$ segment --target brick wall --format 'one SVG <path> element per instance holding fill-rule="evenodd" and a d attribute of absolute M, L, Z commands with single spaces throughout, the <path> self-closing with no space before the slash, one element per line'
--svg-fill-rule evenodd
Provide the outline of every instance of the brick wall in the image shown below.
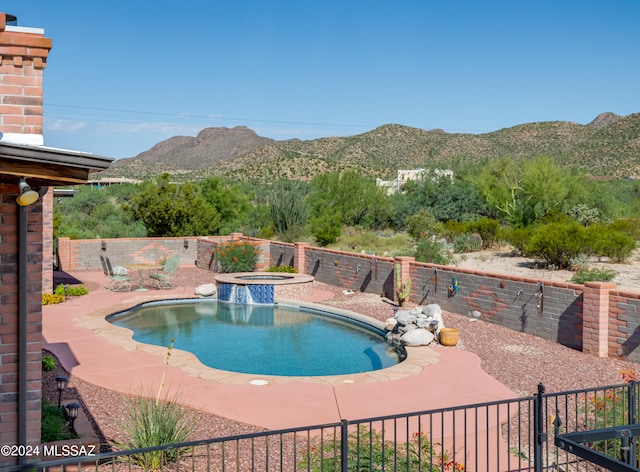
<path fill-rule="evenodd" d="M 16 206 L 17 186 L 0 185 L 0 444 L 18 444 L 18 339 L 19 335 L 18 238 L 18 211 L 27 211 L 27 237 L 27 330 L 27 440 L 31 445 L 40 441 L 41 360 L 41 320 L 42 246 L 42 207 L 40 202 L 25 208 Z M 0 463 L 13 460 L 0 457 Z"/>

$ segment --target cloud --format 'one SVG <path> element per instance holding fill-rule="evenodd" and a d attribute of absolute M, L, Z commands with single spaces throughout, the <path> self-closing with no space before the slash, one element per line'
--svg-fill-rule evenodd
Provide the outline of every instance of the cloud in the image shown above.
<path fill-rule="evenodd" d="M 180 124 L 161 122 L 147 122 L 131 123 L 110 122 L 102 123 L 97 129 L 100 133 L 107 134 L 146 134 L 169 135 L 195 135 L 202 130 L 203 126 Z"/>
<path fill-rule="evenodd" d="M 46 131 L 67 132 L 76 132 L 87 128 L 87 123 L 83 121 L 69 120 L 60 119 L 52 120 L 44 119 L 44 127 Z"/>

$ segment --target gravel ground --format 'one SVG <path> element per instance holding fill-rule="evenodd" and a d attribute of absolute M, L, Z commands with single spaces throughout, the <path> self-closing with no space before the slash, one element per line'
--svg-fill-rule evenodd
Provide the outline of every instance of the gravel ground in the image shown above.
<path fill-rule="evenodd" d="M 544 384 L 547 392 L 553 392 L 622 383 L 620 369 L 638 369 L 638 364 L 614 359 L 603 359 L 582 353 L 545 340 L 463 316 L 444 312 L 443 317 L 446 326 L 461 329 L 460 342 L 456 348 L 472 352 L 480 357 L 483 369 L 489 374 L 521 396 L 534 394 L 540 381 Z M 43 373 L 43 395 L 56 403 L 58 394 L 55 388 L 55 376 L 66 375 L 70 378 L 70 388 L 65 391 L 63 398 L 80 398 L 104 443 L 121 440 L 120 425 L 123 417 L 118 417 L 127 396 L 94 386 L 73 377 L 58 366 L 53 372 Z M 380 320 L 385 320 L 393 315 L 391 304 L 377 295 L 356 293 L 347 295 L 341 289 L 316 282 L 318 288 L 333 292 L 333 297 L 324 304 L 365 314 Z M 237 423 L 228 419 L 195 411 L 189 411 L 193 418 L 190 439 L 213 438 L 258 431 L 257 427 Z M 196 268 L 186 269 L 182 268 L 176 280 L 178 285 L 196 286 L 213 280 L 213 274 Z"/>

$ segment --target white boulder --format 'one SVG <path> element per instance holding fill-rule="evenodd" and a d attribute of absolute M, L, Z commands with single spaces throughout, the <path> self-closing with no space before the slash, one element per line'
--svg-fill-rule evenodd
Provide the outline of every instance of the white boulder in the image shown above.
<path fill-rule="evenodd" d="M 198 286 L 195 290 L 195 294 L 204 297 L 213 297 L 217 295 L 217 288 L 215 284 L 211 283 L 209 284 L 205 284 Z"/>
<path fill-rule="evenodd" d="M 434 338 L 434 334 L 427 330 L 421 329 L 413 329 L 405 333 L 400 337 L 400 341 L 407 346 L 424 346 L 428 345 L 433 342 Z"/>

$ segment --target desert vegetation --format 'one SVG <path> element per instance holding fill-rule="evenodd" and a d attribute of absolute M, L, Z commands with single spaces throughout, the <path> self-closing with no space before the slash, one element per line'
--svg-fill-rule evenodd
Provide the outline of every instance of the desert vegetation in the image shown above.
<path fill-rule="evenodd" d="M 84 238 L 214 235 L 240 231 L 247 235 L 290 241 L 308 241 L 316 245 L 388 255 L 411 255 L 421 261 L 448 264 L 453 262 L 457 253 L 471 252 L 507 243 L 513 247 L 514 254 L 532 258 L 549 268 L 587 270 L 586 262 L 592 257 L 623 263 L 630 255 L 640 234 L 640 182 L 627 179 L 595 180 L 556 163 L 554 159 L 544 156 L 518 163 L 510 159 L 488 159 L 474 166 L 466 165 L 454 171 L 454 177 L 436 177 L 406 182 L 400 192 L 389 194 L 372 179 L 353 170 L 320 173 L 309 181 L 275 180 L 269 183 L 232 180 L 215 177 L 189 183 L 172 183 L 168 174 L 137 184 L 79 188 L 75 197 L 63 200 L 55 206 L 54 231 L 56 237 Z"/>

